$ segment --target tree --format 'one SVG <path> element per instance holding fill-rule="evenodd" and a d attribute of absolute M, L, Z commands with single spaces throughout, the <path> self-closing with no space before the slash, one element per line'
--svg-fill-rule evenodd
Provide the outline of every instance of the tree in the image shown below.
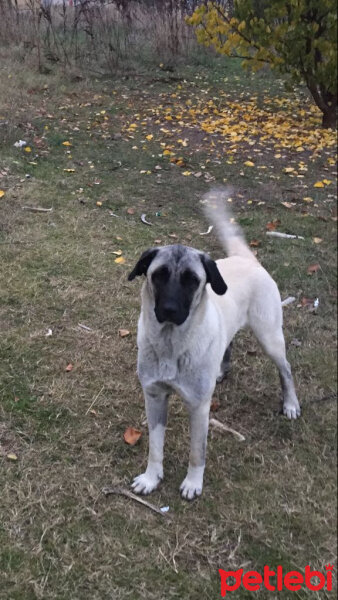
<path fill-rule="evenodd" d="M 336 0 L 235 0 L 233 17 L 217 2 L 208 2 L 200 5 L 188 20 L 195 28 L 198 41 L 205 45 L 214 47 L 217 52 L 233 57 L 244 58 L 242 65 L 257 70 L 267 64 L 281 73 L 288 73 L 294 83 L 304 82 L 309 90 L 316 104 L 323 114 L 322 123 L 323 127 L 336 127 L 337 93 L 337 23 Z"/>

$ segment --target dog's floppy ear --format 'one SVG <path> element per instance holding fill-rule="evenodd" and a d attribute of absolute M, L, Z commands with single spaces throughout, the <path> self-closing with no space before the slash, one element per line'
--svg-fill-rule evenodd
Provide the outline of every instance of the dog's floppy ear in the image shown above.
<path fill-rule="evenodd" d="M 151 262 L 158 252 L 158 248 L 151 248 L 142 253 L 140 258 L 136 264 L 134 268 L 128 276 L 128 280 L 131 281 L 137 276 L 146 275 L 148 269 Z"/>
<path fill-rule="evenodd" d="M 219 295 L 223 295 L 227 290 L 227 286 L 222 277 L 218 269 L 216 262 L 210 258 L 207 254 L 201 254 L 201 260 L 205 270 L 207 278 L 207 283 L 210 283 L 212 289 L 215 293 Z"/>

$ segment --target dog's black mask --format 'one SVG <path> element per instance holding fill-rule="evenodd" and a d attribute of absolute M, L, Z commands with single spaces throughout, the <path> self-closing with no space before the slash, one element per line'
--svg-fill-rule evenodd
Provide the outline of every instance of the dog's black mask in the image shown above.
<path fill-rule="evenodd" d="M 151 276 L 155 300 L 155 314 L 159 323 L 171 323 L 179 327 L 185 322 L 189 315 L 194 295 L 200 284 L 200 276 L 189 266 L 188 253 L 193 250 L 180 245 L 172 245 L 170 249 L 170 254 L 167 261 L 154 270 Z M 221 295 L 226 292 L 227 287 L 218 270 L 217 265 L 208 255 L 201 253 L 199 257 L 206 273 L 206 282 L 210 284 L 215 293 Z M 146 275 L 151 262 L 160 250 L 156 248 L 143 253 L 127 279 L 131 280 L 142 274 Z M 163 251 L 168 251 L 166 247 Z"/>

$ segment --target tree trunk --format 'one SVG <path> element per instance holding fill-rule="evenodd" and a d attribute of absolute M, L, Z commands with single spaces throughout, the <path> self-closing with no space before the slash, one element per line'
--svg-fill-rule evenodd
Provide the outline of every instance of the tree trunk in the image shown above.
<path fill-rule="evenodd" d="M 335 129 L 337 126 L 337 113 L 336 115 L 337 110 L 336 105 L 329 106 L 327 111 L 323 111 L 322 124 L 323 128 L 330 128 Z"/>
<path fill-rule="evenodd" d="M 323 128 L 336 128 L 337 122 L 337 96 L 328 91 L 323 89 L 315 84 L 311 81 L 307 81 L 307 86 L 316 104 L 323 114 L 322 120 L 322 124 Z"/>

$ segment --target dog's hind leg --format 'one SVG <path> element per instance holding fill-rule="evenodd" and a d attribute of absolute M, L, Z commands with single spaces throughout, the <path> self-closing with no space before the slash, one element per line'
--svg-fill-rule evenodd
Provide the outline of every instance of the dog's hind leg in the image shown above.
<path fill-rule="evenodd" d="M 284 335 L 281 327 L 269 329 L 268 325 L 261 323 L 259 327 L 253 326 L 252 328 L 258 340 L 266 353 L 275 363 L 279 371 L 280 378 L 283 396 L 283 414 L 290 419 L 295 419 L 300 416 L 301 412 L 295 389 L 290 365 L 287 360 L 286 356 Z"/>
<path fill-rule="evenodd" d="M 132 487 L 136 493 L 143 494 L 149 494 L 158 486 L 163 477 L 163 449 L 165 432 L 167 420 L 168 399 L 169 395 L 166 389 L 161 386 L 157 386 L 144 391 L 146 411 L 149 431 L 149 448 L 148 463 L 146 471 L 133 479 Z"/>
<path fill-rule="evenodd" d="M 233 342 L 231 342 L 227 348 L 224 354 L 220 367 L 220 372 L 217 378 L 217 383 L 221 383 L 228 375 L 230 371 L 230 363 L 232 348 Z"/>

